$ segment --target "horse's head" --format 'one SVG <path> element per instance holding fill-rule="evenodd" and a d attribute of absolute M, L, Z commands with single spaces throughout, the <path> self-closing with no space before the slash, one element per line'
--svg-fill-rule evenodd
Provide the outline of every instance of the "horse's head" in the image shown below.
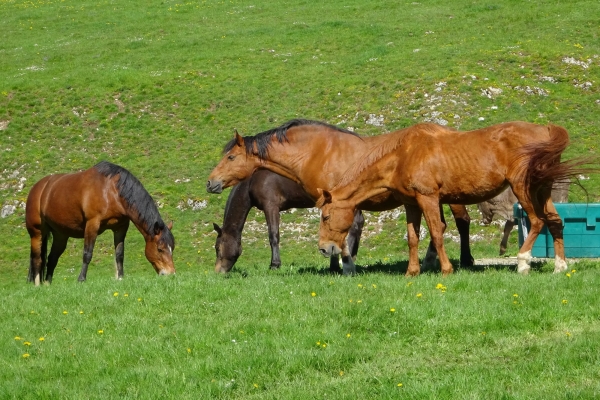
<path fill-rule="evenodd" d="M 220 193 L 226 188 L 233 186 L 252 175 L 252 173 L 256 170 L 260 163 L 258 156 L 248 152 L 244 139 L 236 131 L 234 139 L 226 146 L 226 151 L 222 159 L 210 174 L 206 187 L 209 193 Z"/>
<path fill-rule="evenodd" d="M 232 235 L 224 234 L 221 228 L 217 224 L 213 223 L 214 228 L 217 233 L 217 237 L 215 246 L 216 254 L 215 272 L 226 273 L 231 270 L 242 252 L 242 247 L 240 241 L 233 237 Z"/>
<path fill-rule="evenodd" d="M 171 232 L 172 227 L 172 223 L 166 225 L 161 221 L 155 223 L 150 235 L 149 236 L 146 241 L 145 253 L 146 257 L 159 275 L 168 275 L 176 273 L 172 257 L 175 246 L 174 238 Z"/>
<path fill-rule="evenodd" d="M 355 211 L 354 207 L 344 205 L 340 202 L 336 203 L 332 198 L 332 194 L 325 190 L 318 189 L 320 197 L 316 204 L 322 211 L 319 234 L 319 250 L 323 256 L 328 257 L 342 253 L 346 244 L 346 238 L 354 220 Z"/>

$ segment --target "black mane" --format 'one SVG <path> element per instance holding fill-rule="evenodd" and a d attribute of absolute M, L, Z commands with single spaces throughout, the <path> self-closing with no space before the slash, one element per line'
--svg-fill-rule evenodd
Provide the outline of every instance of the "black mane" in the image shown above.
<path fill-rule="evenodd" d="M 287 130 L 291 128 L 306 125 L 314 125 L 329 128 L 341 132 L 353 135 L 359 138 L 359 135 L 351 131 L 332 125 L 322 122 L 303 119 L 293 119 L 276 128 L 259 133 L 253 136 L 247 136 L 243 137 L 244 142 L 247 154 L 252 154 L 256 143 L 257 154 L 260 159 L 265 159 L 268 154 L 268 150 L 271 145 L 271 140 L 274 135 L 280 143 L 287 142 Z M 229 151 L 235 146 L 236 142 L 235 138 L 225 145 L 223 153 L 227 153 Z"/>
<path fill-rule="evenodd" d="M 147 232 L 152 234 L 156 227 L 163 232 L 161 239 L 166 241 L 167 244 L 174 248 L 174 239 L 170 231 L 162 219 L 155 204 L 153 199 L 136 177 L 124 168 L 106 161 L 103 161 L 94 166 L 99 173 L 107 177 L 119 176 L 117 187 L 120 196 L 125 200 L 129 207 L 137 211 L 139 219 L 146 227 Z"/>

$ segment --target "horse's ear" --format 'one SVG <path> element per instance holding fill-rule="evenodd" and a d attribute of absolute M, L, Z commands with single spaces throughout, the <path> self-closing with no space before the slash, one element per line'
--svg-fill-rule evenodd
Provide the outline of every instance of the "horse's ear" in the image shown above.
<path fill-rule="evenodd" d="M 218 237 L 220 237 L 222 234 L 222 228 L 218 225 L 215 223 L 213 223 L 214 230 L 218 233 Z"/>
<path fill-rule="evenodd" d="M 171 221 L 167 224 L 167 228 L 170 230 L 172 230 L 173 226 L 173 221 Z"/>
<path fill-rule="evenodd" d="M 153 228 L 155 236 L 156 235 L 160 235 L 164 226 L 164 222 L 163 224 L 161 224 L 157 221 L 156 221 Z"/>
<path fill-rule="evenodd" d="M 236 144 L 241 147 L 244 147 L 244 140 L 242 136 L 241 137 L 235 128 L 235 136 Z"/>
<path fill-rule="evenodd" d="M 332 202 L 332 197 L 330 192 L 326 190 L 320 188 L 316 188 L 319 194 L 319 198 L 317 201 L 315 206 L 318 208 L 322 208 L 325 205 Z"/>

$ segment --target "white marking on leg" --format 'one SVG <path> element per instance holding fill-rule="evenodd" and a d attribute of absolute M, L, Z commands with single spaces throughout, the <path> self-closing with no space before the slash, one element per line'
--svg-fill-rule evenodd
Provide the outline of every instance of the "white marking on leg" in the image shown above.
<path fill-rule="evenodd" d="M 558 256 L 555 256 L 555 266 L 554 273 L 560 273 L 566 271 L 568 268 L 566 261 Z"/>
<path fill-rule="evenodd" d="M 528 251 L 524 253 L 519 253 L 517 256 L 518 264 L 517 268 L 517 272 L 523 274 L 528 274 L 530 270 L 530 266 L 532 258 L 531 251 Z"/>

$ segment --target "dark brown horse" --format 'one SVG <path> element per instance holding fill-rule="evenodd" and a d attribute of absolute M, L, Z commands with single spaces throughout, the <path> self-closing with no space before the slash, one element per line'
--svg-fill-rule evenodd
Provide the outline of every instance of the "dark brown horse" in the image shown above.
<path fill-rule="evenodd" d="M 124 240 L 131 220 L 146 240 L 145 255 L 158 274 L 165 275 L 175 273 L 172 255 L 175 245 L 173 236 L 171 232 L 172 224 L 166 225 L 163 221 L 153 200 L 136 177 L 122 167 L 104 161 L 85 171 L 69 174 L 59 174 L 46 176 L 33 186 L 28 196 L 26 207 L 26 226 L 31 238 L 31 251 L 28 281 L 33 281 L 39 286 L 47 267 L 45 279 L 50 284 L 59 258 L 64 251 L 69 237 L 84 239 L 83 263 L 78 280 L 85 281 L 97 236 L 107 229 L 114 231 L 116 274 L 117 279 L 123 278 Z M 46 262 L 48 237 L 53 236 L 52 246 Z"/>
<path fill-rule="evenodd" d="M 555 257 L 555 272 L 564 271 L 567 267 L 565 259 L 561 220 L 550 197 L 552 184 L 555 180 L 563 180 L 578 173 L 577 162 L 560 163 L 561 154 L 568 144 L 568 134 L 565 129 L 554 125 L 544 126 L 521 122 L 510 122 L 468 132 L 459 132 L 434 124 L 421 124 L 385 135 L 367 149 L 366 154 L 331 192 L 324 190 L 318 204 L 322 210 L 319 247 L 323 255 L 336 254 L 343 250 L 345 236 L 351 223 L 354 210 L 372 198 L 391 191 L 406 205 L 410 254 L 407 275 L 419 274 L 418 249 L 418 228 L 423 213 L 438 253 L 443 275 L 453 271 L 445 251 L 443 241 L 443 227 L 440 221 L 441 203 L 475 204 L 492 198 L 510 186 L 531 220 L 531 231 L 517 255 L 519 273 L 529 273 L 532 246 L 545 223 L 554 239 Z"/>
<path fill-rule="evenodd" d="M 218 235 L 215 243 L 216 256 L 215 271 L 225 273 L 231 270 L 242 252 L 242 232 L 248 214 L 251 208 L 255 207 L 263 211 L 266 219 L 271 250 L 271 256 L 270 269 L 278 269 L 281 264 L 279 249 L 279 234 L 280 212 L 293 208 L 307 208 L 314 207 L 315 203 L 299 185 L 287 178 L 266 170 L 259 169 L 249 178 L 234 186 L 230 193 L 226 204 L 222 229 L 215 223 L 214 228 Z M 351 256 L 355 257 L 357 252 L 364 219 L 361 213 L 356 219 L 348 235 L 348 240 Z M 332 255 L 330 259 L 330 270 L 335 273 L 340 271 L 339 260 L 337 255 Z"/>
<path fill-rule="evenodd" d="M 372 137 L 362 137 L 352 132 L 324 123 L 307 120 L 292 120 L 274 129 L 251 136 L 242 137 L 237 134 L 225 147 L 223 158 L 210 174 L 207 184 L 207 190 L 212 193 L 220 193 L 224 188 L 232 186 L 249 177 L 259 168 L 265 168 L 284 176 L 300 184 L 314 202 L 319 196 L 318 188 L 332 189 L 345 176 L 346 172 L 352 165 L 369 156 L 369 150 L 374 144 L 379 142 L 378 136 Z M 451 206 L 461 237 L 461 265 L 472 265 L 473 261 L 468 244 L 468 235 L 470 219 L 464 205 Z M 386 210 L 402 205 L 402 201 L 394 195 L 392 191 L 386 191 L 362 203 L 360 209 L 374 211 Z M 435 261 L 435 247 L 431 244 L 425 261 Z M 350 273 L 355 270 L 353 264 L 344 265 L 344 271 Z M 349 256 L 345 246 L 342 255 Z"/>

